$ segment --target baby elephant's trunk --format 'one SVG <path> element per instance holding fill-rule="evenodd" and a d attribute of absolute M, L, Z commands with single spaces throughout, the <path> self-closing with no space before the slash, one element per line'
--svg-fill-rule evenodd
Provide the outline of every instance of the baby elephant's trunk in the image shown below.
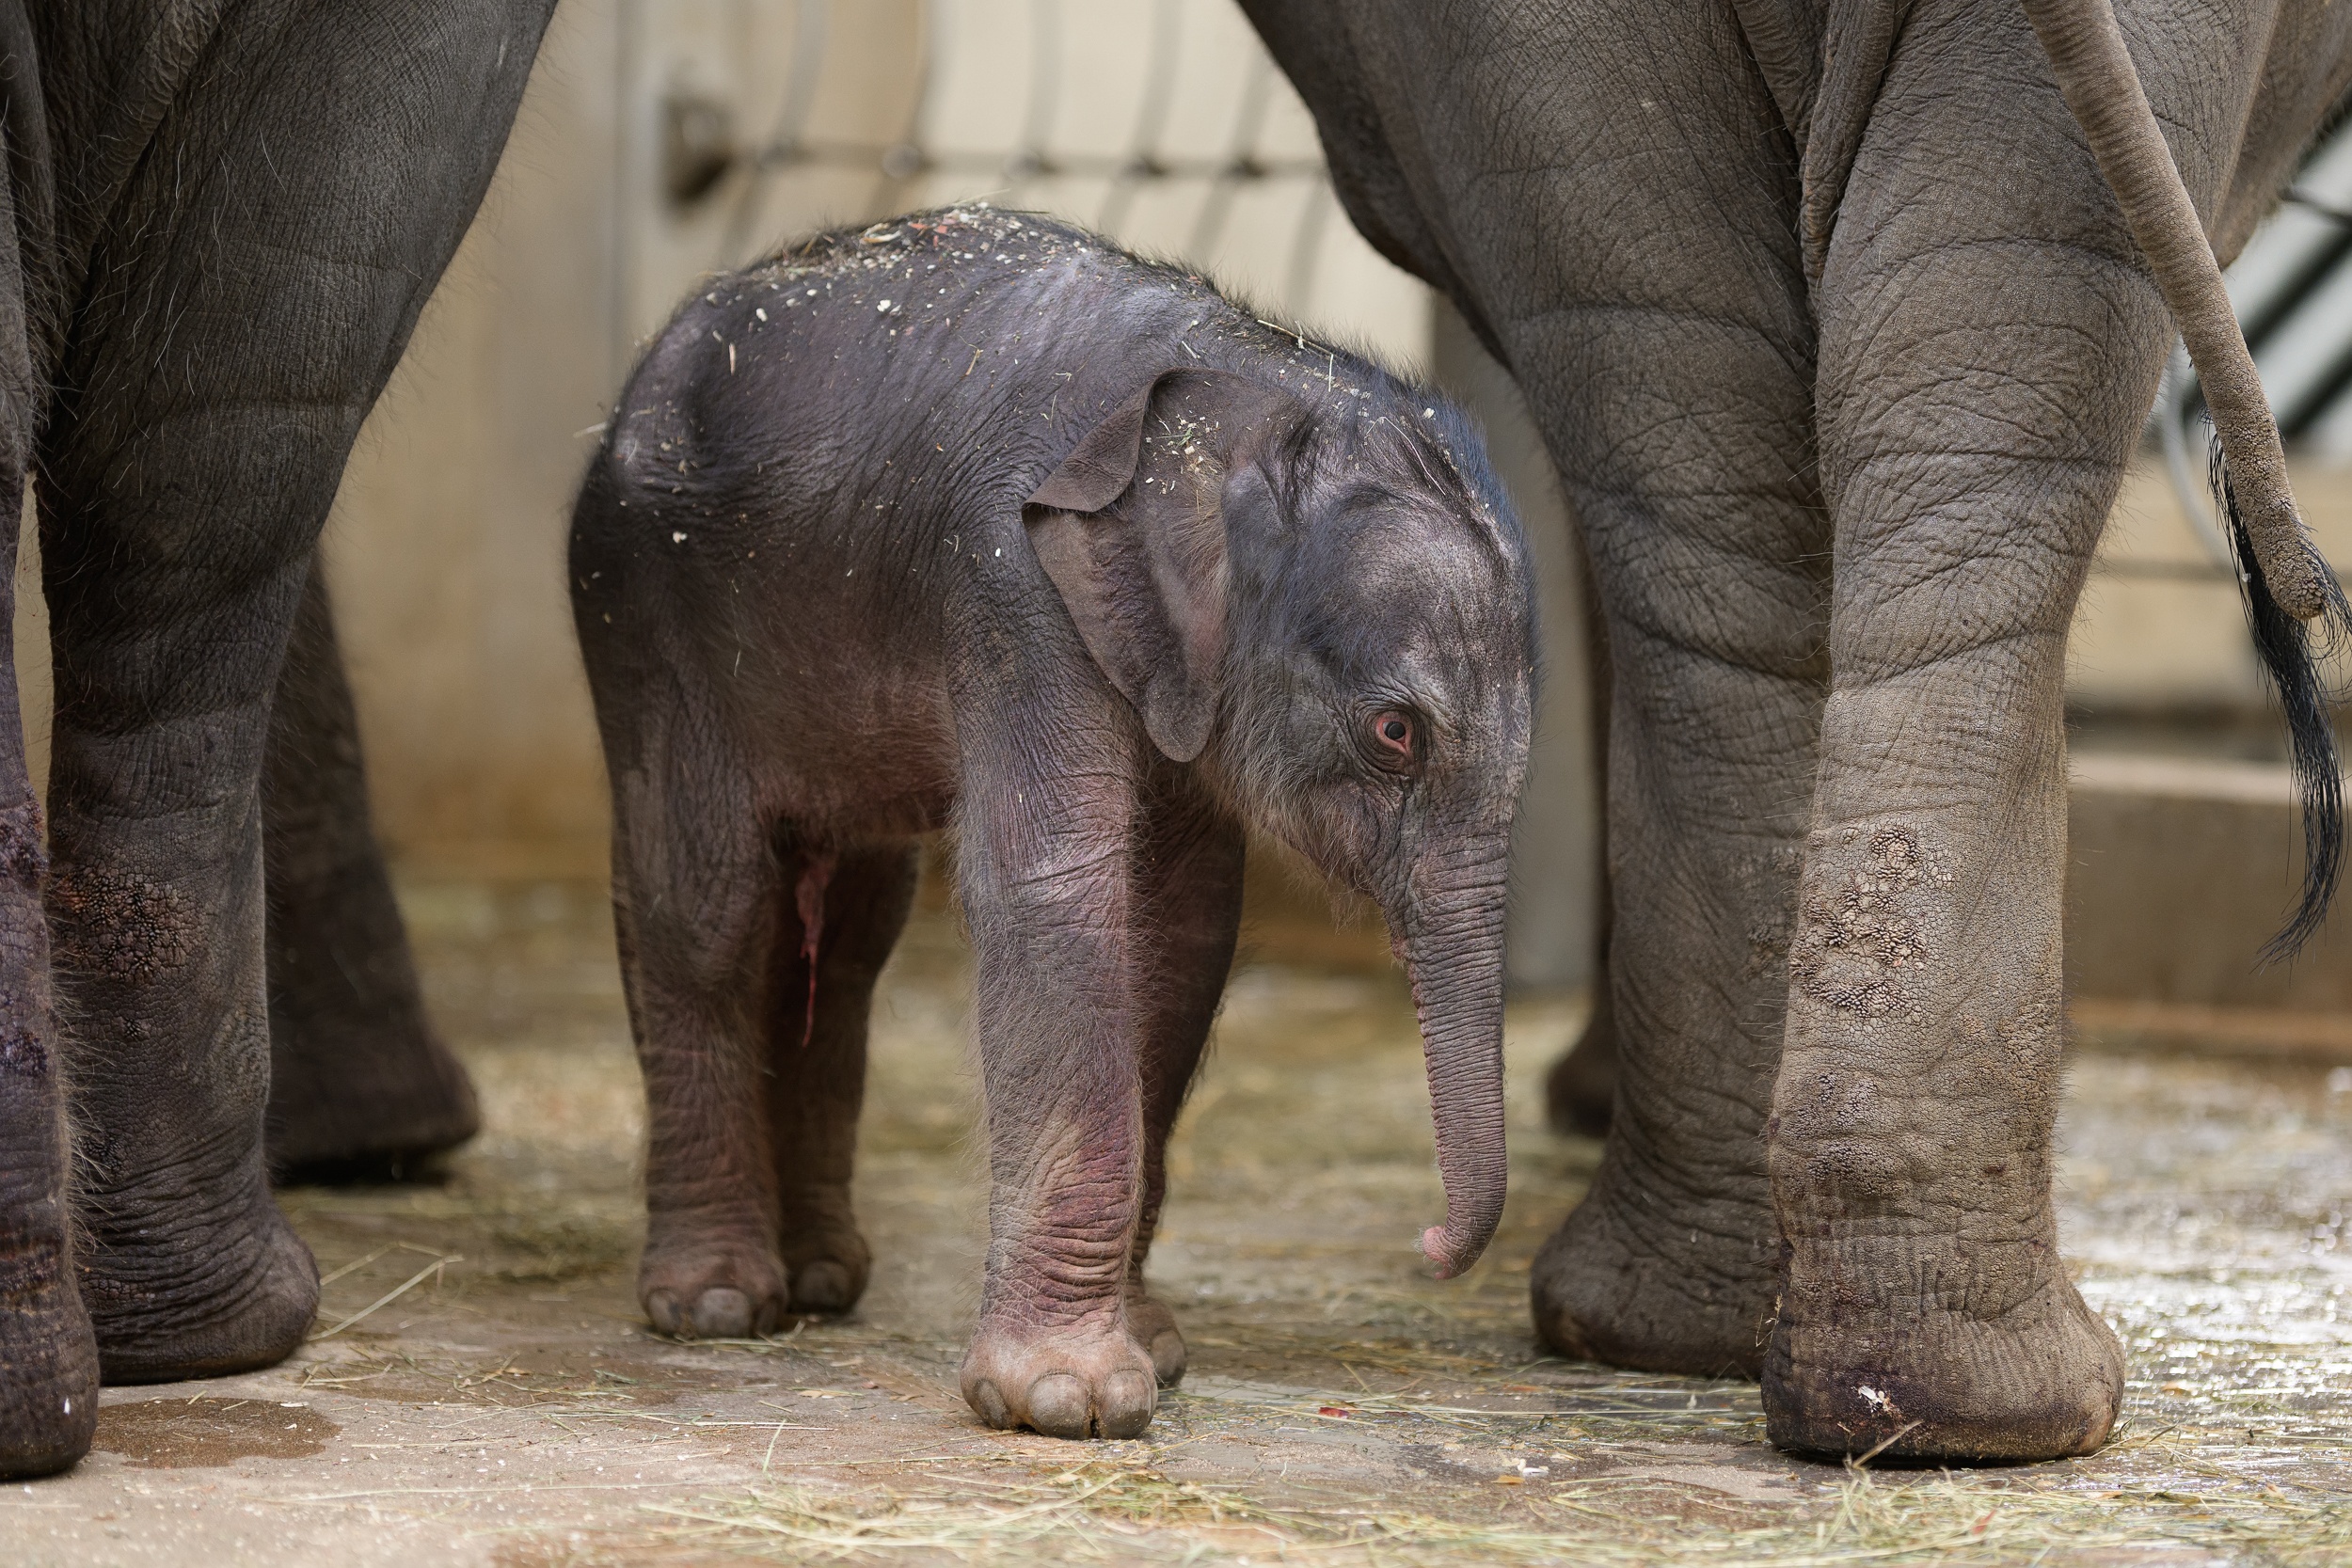
<path fill-rule="evenodd" d="M 1462 862 L 1438 855 L 1415 875 L 1407 908 L 1391 913 L 1390 925 L 1410 979 L 1421 1027 L 1432 1101 L 1438 1162 L 1446 1191 L 1446 1222 L 1424 1231 L 1420 1244 L 1441 1278 L 1458 1275 L 1479 1259 L 1499 1223 L 1504 1200 L 1507 1170 L 1503 1115 L 1502 1035 L 1503 923 L 1506 887 L 1503 856 L 1499 851 Z"/>

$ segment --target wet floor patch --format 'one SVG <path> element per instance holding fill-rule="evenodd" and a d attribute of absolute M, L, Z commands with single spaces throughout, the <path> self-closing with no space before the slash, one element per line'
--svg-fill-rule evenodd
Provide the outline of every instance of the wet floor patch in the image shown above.
<path fill-rule="evenodd" d="M 320 1453 L 342 1429 L 303 1402 L 258 1399 L 224 1399 L 199 1396 L 106 1403 L 101 1407 L 94 1445 L 98 1450 L 121 1456 L 136 1468 L 171 1469 L 225 1466 L 247 1458 L 297 1459 Z"/>

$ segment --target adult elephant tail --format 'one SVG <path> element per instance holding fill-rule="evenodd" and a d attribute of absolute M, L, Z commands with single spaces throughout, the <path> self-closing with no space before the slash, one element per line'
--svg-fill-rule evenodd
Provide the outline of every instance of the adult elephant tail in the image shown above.
<path fill-rule="evenodd" d="M 2129 55 L 2110 0 L 2020 0 L 2078 122 L 2177 323 L 2199 377 L 2215 432 L 2214 484 L 2238 558 L 2256 650 L 2287 716 L 2303 817 L 2306 872 L 2297 908 L 2265 952 L 2265 958 L 2290 958 L 2321 925 L 2342 872 L 2344 832 L 2343 788 L 2325 686 L 2318 675 L 2307 623 L 2322 617 L 2337 631 L 2352 630 L 2352 605 L 2303 528 L 2289 483 L 2280 434 L 2224 286 L 2218 264 Z"/>
<path fill-rule="evenodd" d="M 2255 564 L 2279 608 L 2298 621 L 2310 621 L 2328 608 L 2333 578 L 2305 536 L 2287 479 L 2279 433 L 2224 287 L 2216 258 L 2129 57 L 2110 0 L 2021 0 L 2025 10 L 2054 67 L 2060 87 L 2177 322 L 2198 373 L 2227 466 L 2240 526 L 2250 540 Z"/>

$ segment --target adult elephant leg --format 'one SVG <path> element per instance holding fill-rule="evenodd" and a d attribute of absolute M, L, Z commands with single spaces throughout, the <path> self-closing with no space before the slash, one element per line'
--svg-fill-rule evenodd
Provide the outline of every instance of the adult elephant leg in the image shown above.
<path fill-rule="evenodd" d="M 18 527 L 36 417 L 13 181 L 0 178 L 0 1480 L 43 1475 L 71 1465 L 87 1450 L 95 1430 L 99 1369 L 92 1330 L 72 1279 L 67 1138 L 57 1038 L 51 1006 L 49 942 L 41 902 L 44 867 L 40 809 L 28 777 L 11 638 Z M 0 151 L 16 154 L 24 121 L 39 119 L 39 103 L 19 69 L 0 64 Z M 0 46 L 18 61 L 24 59 L 21 17 L 0 18 Z M 23 166 L 9 156 L 0 166 Z"/>
<path fill-rule="evenodd" d="M 12 645 L 5 633 L 13 619 L 17 529 L 0 527 L 0 1480 L 43 1475 L 72 1465 L 91 1446 L 98 1405 L 99 1363 L 92 1329 L 70 1269 L 73 1250 L 68 1203 L 68 1145 L 57 1038 L 51 1005 L 49 942 L 42 911 L 41 813 L 27 774 Z M 14 349 L 0 389 L 0 496 L 23 497 L 31 422 L 26 405 L 23 326 L 11 242 L 0 239 L 10 252 L 0 299 L 0 354 Z"/>
<path fill-rule="evenodd" d="M 1620 1076 L 1609 1140 L 1590 1195 L 1536 1258 L 1530 1280 L 1537 1331 L 1557 1350 L 1625 1365 L 1703 1373 L 1755 1372 L 1771 1310 L 1776 1249 L 1763 1164 L 1763 1130 L 1782 1034 L 1785 947 L 1823 673 L 1816 627 L 1827 530 L 1810 486 L 1812 329 L 1795 235 L 1793 150 L 1730 17 L 1700 0 L 1665 5 L 1486 8 L 1487 34 L 1446 43 L 1469 61 L 1443 95 L 1451 113 L 1494 116 L 1455 135 L 1454 164 L 1512 171 L 1457 185 L 1457 223 L 1467 242 L 1492 241 L 1487 306 L 1565 481 L 1606 609 L 1611 671 L 1607 847 L 1615 910 L 1610 954 Z M 1593 61 L 1569 96 L 1548 74 L 1562 58 Z M 1538 102 L 1560 105 L 1549 119 L 1509 107 Z"/>
<path fill-rule="evenodd" d="M 271 1072 L 266 1143 L 269 1165 L 280 1180 L 397 1179 L 424 1159 L 469 1139 L 480 1124 L 470 1080 L 427 1021 L 407 938 L 372 827 L 356 714 L 342 658 L 321 559 L 314 550 L 271 708 L 262 784 Z"/>
<path fill-rule="evenodd" d="M 67 1021 L 81 1164 L 79 1275 L 108 1379 L 133 1382 L 223 1372 L 274 1362 L 298 1343 L 316 1305 L 315 1269 L 267 1194 L 262 1130 L 269 1070 L 259 789 L 270 698 L 312 546 L 353 439 L 487 182 L 544 24 L 544 0 L 506 11 L 426 2 L 335 8 L 256 0 L 228 9 L 174 82 L 119 81 L 111 66 L 142 39 L 141 69 L 183 50 L 144 7 L 71 6 L 43 12 L 72 266 L 73 311 L 58 325 L 58 396 L 43 436 L 40 498 L 56 677 L 49 912 Z"/>
<path fill-rule="evenodd" d="M 2109 1433 L 2122 1387 L 2119 1344 L 2066 1278 L 2058 1259 L 2050 1184 L 2064 1022 L 2060 958 L 2066 827 L 2062 685 L 2066 635 L 2089 562 L 2153 392 L 2170 330 L 2160 300 L 2017 12 L 1954 3 L 1915 6 L 1857 152 L 1820 278 L 1822 476 L 1836 515 L 1831 689 L 1790 971 L 1789 1025 L 1769 1149 L 1775 1204 L 1788 1251 L 1786 1289 L 1764 1374 L 1770 1436 L 1787 1448 L 1928 1460 L 2035 1459 L 2094 1449 Z M 2215 106 L 2180 96 L 2158 105 L 2188 151 Z M 2228 92 L 2228 72 L 2200 69 L 2201 90 Z M 2181 60 L 2226 59 L 2200 47 Z"/>

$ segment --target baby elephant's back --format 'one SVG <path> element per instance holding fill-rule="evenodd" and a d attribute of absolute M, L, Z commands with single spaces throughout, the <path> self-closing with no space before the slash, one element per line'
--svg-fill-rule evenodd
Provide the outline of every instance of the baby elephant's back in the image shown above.
<path fill-rule="evenodd" d="M 759 515 L 768 530 L 785 522 L 803 533 L 829 513 L 854 515 L 871 474 L 891 460 L 889 426 L 877 417 L 877 378 L 887 368 L 863 354 L 847 325 L 818 305 L 824 292 L 801 276 L 723 277 L 684 304 L 646 353 L 615 411 L 603 459 L 611 480 L 630 503 L 671 523 L 723 526 Z"/>
<path fill-rule="evenodd" d="M 601 690 L 639 692 L 625 705 L 635 714 L 658 687 L 700 708 L 760 759 L 761 773 L 805 760 L 767 754 L 777 745 L 843 762 L 882 749 L 896 778 L 929 778 L 940 764 L 946 664 L 961 621 L 991 620 L 982 601 L 1020 595 L 1028 563 L 1020 536 L 1020 499 L 1050 457 L 1040 436 L 1018 434 L 1029 400 L 1049 406 L 1057 382 L 1023 347 L 1035 341 L 961 271 L 904 252 L 853 268 L 783 261 L 714 280 L 682 305 L 633 372 L 583 487 L 573 523 L 572 583 L 582 642 Z M 825 816 L 855 813 L 812 778 L 793 785 L 804 807 Z"/>
<path fill-rule="evenodd" d="M 604 456 L 610 483 L 638 508 L 686 532 L 762 521 L 775 547 L 838 563 L 840 571 L 917 565 L 929 554 L 967 548 L 977 525 L 1016 518 L 1024 483 L 1051 467 L 1055 398 L 1071 396 L 1070 378 L 1054 368 L 1072 354 L 1065 293 L 1085 288 L 1084 268 L 930 246 L 893 245 L 780 261 L 716 280 L 685 303 L 646 354 L 616 412 Z"/>

